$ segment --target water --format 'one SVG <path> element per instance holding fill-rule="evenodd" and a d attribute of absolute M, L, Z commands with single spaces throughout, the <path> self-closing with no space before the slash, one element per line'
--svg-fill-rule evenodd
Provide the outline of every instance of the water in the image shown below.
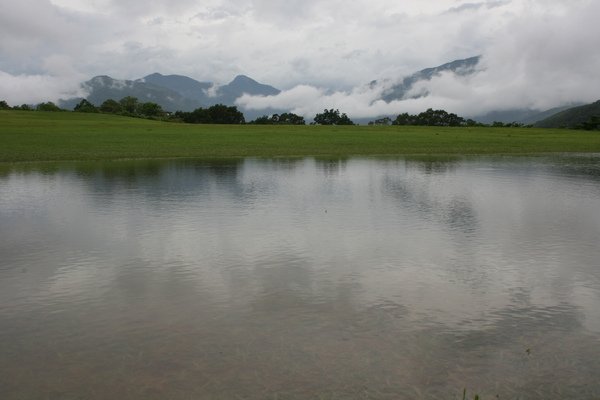
<path fill-rule="evenodd" d="M 0 173 L 0 399 L 341 399 L 462 398 L 463 389 L 486 398 L 590 399 L 600 397 L 600 185 L 600 156 L 554 156 L 531 158 L 474 158 L 439 160 L 373 159 L 324 160 L 140 161 L 82 164 L 4 166 Z"/>

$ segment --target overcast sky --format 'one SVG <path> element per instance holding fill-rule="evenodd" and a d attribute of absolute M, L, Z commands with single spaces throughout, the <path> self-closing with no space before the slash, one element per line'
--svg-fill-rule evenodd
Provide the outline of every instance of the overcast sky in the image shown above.
<path fill-rule="evenodd" d="M 267 99 L 243 98 L 238 104 L 250 107 L 283 106 L 306 114 L 334 106 L 356 116 L 368 116 L 386 113 L 421 111 L 430 106 L 468 115 L 487 110 L 526 107 L 544 109 L 570 102 L 590 102 L 600 98 L 599 0 L 493 0 L 468 2 L 453 0 L 200 0 L 0 0 L 0 98 L 14 104 L 52 100 L 77 94 L 79 82 L 101 74 L 123 79 L 136 79 L 154 72 L 186 75 L 198 80 L 226 83 L 238 74 L 245 74 L 259 81 L 285 90 L 281 95 Z M 481 54 L 481 71 L 468 79 L 442 75 L 416 90 L 428 90 L 432 95 L 424 99 L 392 103 L 372 102 L 383 88 L 366 89 L 363 85 L 374 79 L 389 78 L 393 82 L 417 70 Z"/>

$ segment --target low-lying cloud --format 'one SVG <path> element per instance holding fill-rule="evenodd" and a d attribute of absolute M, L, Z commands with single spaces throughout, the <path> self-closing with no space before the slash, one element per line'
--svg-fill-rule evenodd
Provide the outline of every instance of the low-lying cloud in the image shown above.
<path fill-rule="evenodd" d="M 81 76 L 76 77 L 62 76 L 56 76 L 41 74 L 28 75 L 24 74 L 18 75 L 12 75 L 0 70 L 0 97 L 6 96 L 11 105 L 32 104 L 34 105 L 43 102 L 51 101 L 56 103 L 59 99 L 65 99 L 77 97 L 84 97 L 87 95 L 81 86 Z"/>
<path fill-rule="evenodd" d="M 484 52 L 476 72 L 465 76 L 444 72 L 427 81 L 418 81 L 403 99 L 387 103 L 380 100 L 383 92 L 401 80 L 387 80 L 375 86 L 359 86 L 352 90 L 332 92 L 315 87 L 302 85 L 283 92 L 276 96 L 262 97 L 244 96 L 238 100 L 238 105 L 248 109 L 277 108 L 289 109 L 310 118 L 325 108 L 337 108 L 355 118 L 371 118 L 384 115 L 394 115 L 405 112 L 417 113 L 429 108 L 443 109 L 468 117 L 482 115 L 488 112 L 521 109 L 544 110 L 568 104 L 600 100 L 600 54 L 594 50 L 600 33 L 600 26 L 593 21 L 600 12 L 600 3 L 588 1 L 575 1 L 568 9 L 557 3 L 549 2 L 549 8 L 542 11 L 532 2 L 499 31 Z M 480 12 L 482 8 L 491 8 L 483 3 L 466 4 L 455 11 Z M 492 2 L 494 7 L 499 7 L 506 2 Z"/>
<path fill-rule="evenodd" d="M 337 108 L 356 118 L 419 112 L 427 108 L 441 108 L 467 116 L 494 110 L 521 108 L 545 109 L 573 102 L 588 102 L 600 98 L 600 54 L 596 51 L 600 28 L 600 2 L 593 0 L 479 0 L 472 1 L 420 0 L 392 1 L 297 0 L 274 4 L 265 0 L 208 0 L 204 2 L 189 0 L 169 0 L 120 2 L 116 0 L 23 0 L 0 4 L 0 99 L 15 104 L 57 100 L 79 90 L 79 83 L 97 75 L 109 75 L 118 79 L 136 79 L 155 72 L 186 75 L 199 80 L 226 83 L 239 73 L 285 90 L 279 95 L 266 98 L 243 96 L 237 104 L 252 109 L 286 109 L 310 117 L 326 108 Z M 417 70 L 474 55 L 483 55 L 479 72 L 467 77 L 442 74 L 415 86 L 412 90 L 429 93 L 428 97 L 403 99 L 389 103 L 378 100 L 386 88 Z M 379 85 L 367 85 L 376 78 Z"/>

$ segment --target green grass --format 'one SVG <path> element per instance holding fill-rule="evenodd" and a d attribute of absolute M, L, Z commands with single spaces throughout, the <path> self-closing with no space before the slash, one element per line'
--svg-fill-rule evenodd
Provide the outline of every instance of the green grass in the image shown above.
<path fill-rule="evenodd" d="M 108 115 L 65 112 L 44 112 L 0 111 L 0 162 L 122 159 L 129 158 L 172 158 L 181 157 L 200 158 L 265 157 L 381 155 L 453 155 L 484 154 L 527 154 L 561 152 L 600 152 L 600 136 L 599 132 L 524 128 L 461 128 L 350 126 L 267 126 L 245 125 L 193 125 L 161 122 Z"/>

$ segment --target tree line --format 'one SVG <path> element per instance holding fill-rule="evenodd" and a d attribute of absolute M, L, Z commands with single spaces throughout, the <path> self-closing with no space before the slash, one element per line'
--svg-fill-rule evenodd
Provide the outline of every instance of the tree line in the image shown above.
<path fill-rule="evenodd" d="M 83 99 L 74 107 L 73 112 L 94 113 L 104 113 L 143 118 L 156 119 L 165 121 L 198 124 L 246 124 L 244 114 L 234 106 L 218 104 L 206 108 L 200 107 L 190 112 L 182 111 L 170 112 L 164 111 L 159 104 L 152 102 L 140 102 L 136 97 L 127 96 L 119 100 L 107 99 L 99 106 L 94 105 L 89 100 Z M 247 123 L 261 125 L 306 125 L 304 117 L 290 112 L 279 114 L 265 115 Z M 321 113 L 317 113 L 312 124 L 327 125 L 355 125 L 348 116 L 337 109 L 325 110 Z M 25 104 L 13 107 L 9 106 L 6 101 L 0 101 L 0 109 L 9 110 L 7 109 L 30 111 L 66 111 L 52 102 L 39 103 L 35 106 Z"/>
<path fill-rule="evenodd" d="M 423 126 L 458 127 L 492 126 L 493 127 L 531 127 L 531 126 L 516 122 L 505 123 L 496 121 L 489 125 L 478 122 L 472 119 L 466 119 L 454 113 L 449 113 L 444 110 L 435 110 L 430 108 L 425 111 L 415 115 L 404 113 L 400 114 L 393 120 L 389 117 L 385 117 L 369 122 L 369 125 L 400 125 Z"/>
<path fill-rule="evenodd" d="M 74 107 L 73 111 L 89 113 L 104 113 L 143 118 L 155 119 L 172 122 L 179 122 L 195 124 L 241 124 L 272 125 L 306 125 L 305 117 L 292 113 L 287 113 L 264 115 L 246 123 L 244 115 L 236 106 L 230 106 L 219 104 L 205 108 L 201 107 L 189 112 L 182 111 L 170 112 L 164 111 L 159 104 L 152 102 L 141 102 L 135 97 L 127 96 L 119 100 L 107 99 L 100 106 L 96 106 L 84 98 Z M 483 124 L 471 119 L 466 119 L 448 111 L 430 109 L 415 115 L 401 113 L 394 118 L 384 117 L 369 122 L 368 125 L 403 125 L 424 126 L 461 127 L 489 126 L 494 127 L 532 127 L 518 122 L 505 123 L 496 121 L 491 124 Z M 316 114 L 311 125 L 356 125 L 348 116 L 337 109 L 326 109 L 321 113 Z M 66 111 L 52 102 L 43 102 L 36 105 L 24 104 L 12 107 L 5 101 L 0 101 L 0 110 L 53 111 Z M 600 130 L 600 117 L 594 116 L 588 121 L 575 127 L 575 129 Z"/>
<path fill-rule="evenodd" d="M 0 103 L 0 110 L 12 110 L 35 111 L 67 111 L 62 109 L 52 102 L 45 102 L 34 105 L 24 104 L 12 107 L 5 101 L 3 99 Z"/>
<path fill-rule="evenodd" d="M 590 130 L 600 130 L 600 116 L 593 115 L 586 121 L 582 123 L 575 126 L 575 129 Z"/>

